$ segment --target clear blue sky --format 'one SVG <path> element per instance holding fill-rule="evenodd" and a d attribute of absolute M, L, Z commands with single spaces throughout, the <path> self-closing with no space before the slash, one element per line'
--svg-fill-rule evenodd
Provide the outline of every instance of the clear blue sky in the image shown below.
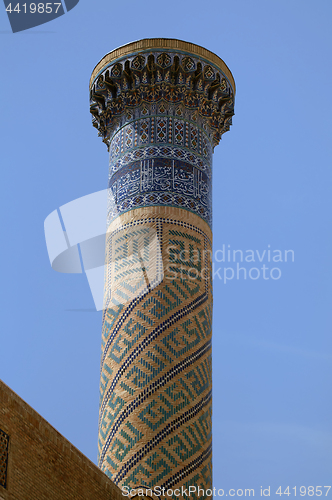
<path fill-rule="evenodd" d="M 76 8 L 58 19 L 26 32 L 12 34 L 4 7 L 0 5 L 1 90 L 0 94 L 1 158 L 1 213 L 2 221 L 0 378 L 23 398 L 87 456 L 96 462 L 101 322 L 101 313 L 93 311 L 94 305 L 85 275 L 64 275 L 51 270 L 44 239 L 43 221 L 54 209 L 81 196 L 107 188 L 108 153 L 91 124 L 87 87 L 92 69 L 105 53 L 135 39 L 150 37 L 178 38 L 199 44 L 218 54 L 230 68 L 238 85 L 232 131 L 225 134 L 214 155 L 214 249 L 259 250 L 294 250 L 294 262 L 260 263 L 244 263 L 248 272 L 251 267 L 279 267 L 281 279 L 233 279 L 225 283 L 217 277 L 214 281 L 213 369 L 214 385 L 214 485 L 219 488 L 256 488 L 271 486 L 271 498 L 277 487 L 330 485 L 332 481 L 331 225 L 332 3 L 328 0 L 233 0 L 145 2 L 130 1 L 124 2 L 81 0 Z M 233 266 L 237 263 L 216 262 L 216 269 Z"/>

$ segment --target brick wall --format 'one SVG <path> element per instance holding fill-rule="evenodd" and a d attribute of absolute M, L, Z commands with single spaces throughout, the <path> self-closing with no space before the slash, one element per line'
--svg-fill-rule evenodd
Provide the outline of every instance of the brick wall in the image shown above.
<path fill-rule="evenodd" d="M 118 500 L 123 499 L 121 492 L 103 472 L 60 434 L 46 421 L 0 380 L 0 500 Z"/>

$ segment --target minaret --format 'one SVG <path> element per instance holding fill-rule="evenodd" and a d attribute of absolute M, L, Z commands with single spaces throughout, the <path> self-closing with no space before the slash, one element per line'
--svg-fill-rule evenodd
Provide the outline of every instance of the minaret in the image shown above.
<path fill-rule="evenodd" d="M 94 125 L 110 153 L 109 178 L 109 198 L 107 222 L 104 309 L 102 333 L 99 434 L 99 467 L 119 486 L 174 489 L 194 485 L 206 490 L 212 487 L 212 384 L 211 361 L 212 293 L 211 265 L 212 247 L 212 154 L 223 133 L 229 130 L 234 107 L 235 84 L 230 70 L 218 56 L 198 45 L 174 39 L 142 39 L 125 45 L 107 54 L 94 69 L 90 82 L 91 111 Z"/>

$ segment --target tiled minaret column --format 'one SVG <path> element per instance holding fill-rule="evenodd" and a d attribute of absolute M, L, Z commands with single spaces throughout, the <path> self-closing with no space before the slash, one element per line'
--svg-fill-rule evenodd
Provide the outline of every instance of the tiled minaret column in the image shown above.
<path fill-rule="evenodd" d="M 94 69 L 90 83 L 91 111 L 95 127 L 110 151 L 109 194 L 106 249 L 105 298 L 102 338 L 101 383 L 99 437 L 99 466 L 119 487 L 158 486 L 168 489 L 196 485 L 206 490 L 212 486 L 212 460 L 211 419 L 212 415 L 211 340 L 212 300 L 211 267 L 211 229 L 212 153 L 222 134 L 229 129 L 233 112 L 235 86 L 231 72 L 219 57 L 200 46 L 174 39 L 146 39 L 123 46 L 106 55 Z"/>

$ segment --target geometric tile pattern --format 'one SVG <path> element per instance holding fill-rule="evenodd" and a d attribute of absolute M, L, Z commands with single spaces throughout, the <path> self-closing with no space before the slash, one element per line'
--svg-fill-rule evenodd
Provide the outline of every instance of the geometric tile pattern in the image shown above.
<path fill-rule="evenodd" d="M 175 120 L 169 115 L 161 117 L 154 115 L 153 120 L 150 116 L 134 120 L 118 131 L 112 139 L 110 147 L 110 162 L 113 164 L 124 154 L 148 143 L 158 145 L 163 143 L 173 144 L 185 147 L 206 161 L 211 162 L 212 149 L 209 145 L 209 138 L 203 127 L 199 127 L 188 120 L 178 118 Z M 135 125 L 139 131 L 136 144 L 133 141 Z"/>
<path fill-rule="evenodd" d="M 7 476 L 8 454 L 9 437 L 5 432 L 0 429 L 0 485 L 5 488 L 6 488 Z"/>
<path fill-rule="evenodd" d="M 138 459 L 141 460 L 145 456 L 162 441 L 166 437 L 170 435 L 184 423 L 189 421 L 205 407 L 210 403 L 211 397 L 211 391 L 195 405 L 169 423 L 160 431 L 155 434 L 151 440 L 147 443 L 123 465 L 117 474 L 114 480 L 117 483 L 127 475 L 130 470 L 134 467 Z M 172 482 L 170 479 L 167 484 Z"/>
<path fill-rule="evenodd" d="M 110 226 L 107 239 L 112 241 L 113 251 L 133 234 L 136 239 L 139 231 L 155 231 L 160 244 L 163 269 L 163 278 L 134 297 L 128 295 L 125 300 L 120 300 L 121 290 L 135 286 L 130 273 L 125 275 L 125 266 L 136 265 L 131 254 L 119 271 L 121 275 L 121 287 L 114 286 L 108 297 L 103 323 L 99 436 L 99 466 L 118 486 L 131 485 L 158 486 L 184 480 L 198 474 L 199 480 L 207 488 L 211 486 L 211 475 L 207 472 L 204 479 L 200 471 L 208 471 L 211 460 L 211 420 L 212 412 L 211 389 L 211 332 L 212 310 L 210 256 L 211 244 L 209 235 L 200 229 L 199 217 L 196 225 L 177 218 L 147 217 L 136 217 L 126 224 L 126 218 L 116 229 Z M 119 217 L 129 218 L 130 213 Z M 111 283 L 116 278 L 113 273 Z"/>
<path fill-rule="evenodd" d="M 146 227 L 135 227 L 128 226 L 121 227 L 109 234 L 106 247 L 106 259 L 105 286 L 104 293 L 106 304 L 111 298 L 113 303 L 120 304 L 130 303 L 135 299 L 142 296 L 160 283 L 163 278 L 162 258 L 160 248 L 158 235 L 160 231 L 159 226 L 157 231 L 152 228 Z"/>

